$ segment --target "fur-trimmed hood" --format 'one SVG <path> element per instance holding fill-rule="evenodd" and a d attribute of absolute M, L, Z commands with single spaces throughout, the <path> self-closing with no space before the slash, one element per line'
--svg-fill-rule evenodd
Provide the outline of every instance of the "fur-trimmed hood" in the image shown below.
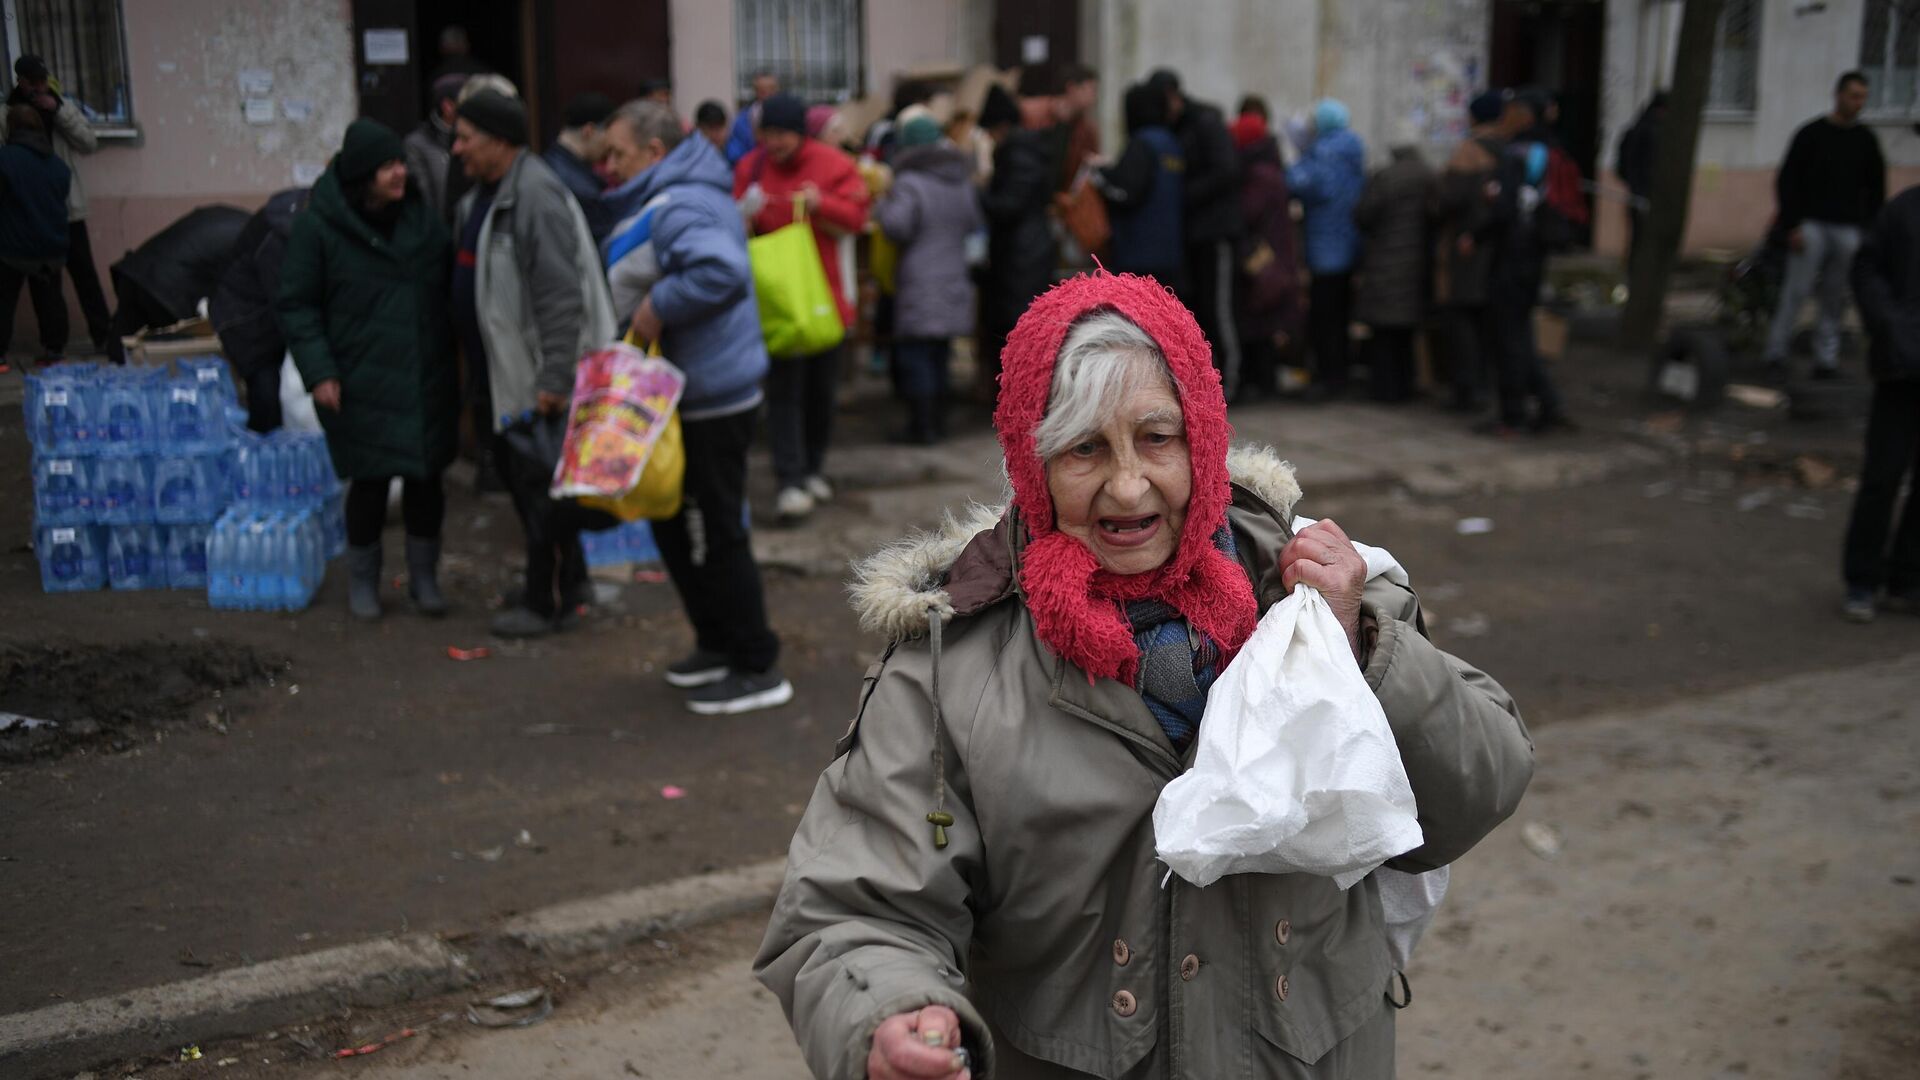
<path fill-rule="evenodd" d="M 1003 597 L 1014 588 L 1011 575 L 1002 590 L 956 597 L 948 591 L 953 569 L 971 549 L 983 561 L 1005 560 L 1004 545 L 993 545 L 991 536 L 1007 516 L 1007 507 L 974 503 L 958 514 L 949 513 L 939 528 L 917 532 L 884 547 L 856 565 L 850 590 L 852 606 L 859 613 L 862 629 L 896 640 L 915 638 L 926 633 L 929 610 L 937 611 L 943 623 L 957 614 L 969 614 Z M 1263 500 L 1289 521 L 1302 494 L 1292 466 L 1270 447 L 1249 445 L 1230 449 L 1226 459 L 1231 482 Z"/>

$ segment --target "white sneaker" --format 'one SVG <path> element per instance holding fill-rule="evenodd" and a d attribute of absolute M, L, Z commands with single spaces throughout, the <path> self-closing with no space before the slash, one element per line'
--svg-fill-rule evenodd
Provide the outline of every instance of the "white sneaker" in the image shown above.
<path fill-rule="evenodd" d="M 804 485 L 816 504 L 825 504 L 833 499 L 835 490 L 831 483 L 822 476 L 814 475 L 807 478 Z"/>
<path fill-rule="evenodd" d="M 776 499 L 776 516 L 783 521 L 800 521 L 810 516 L 815 507 L 815 499 L 808 491 L 800 487 L 789 487 L 779 490 Z"/>

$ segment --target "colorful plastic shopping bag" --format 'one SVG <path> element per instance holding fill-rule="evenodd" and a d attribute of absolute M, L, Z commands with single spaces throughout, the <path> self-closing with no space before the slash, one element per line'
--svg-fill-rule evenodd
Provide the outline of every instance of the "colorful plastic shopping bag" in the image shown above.
<path fill-rule="evenodd" d="M 553 498 L 575 498 L 587 508 L 605 510 L 626 521 L 670 518 L 680 510 L 685 458 L 677 405 L 686 383 L 683 373 L 658 355 L 657 345 L 645 353 L 625 342 L 591 352 L 578 363 L 569 421 L 551 491 Z"/>

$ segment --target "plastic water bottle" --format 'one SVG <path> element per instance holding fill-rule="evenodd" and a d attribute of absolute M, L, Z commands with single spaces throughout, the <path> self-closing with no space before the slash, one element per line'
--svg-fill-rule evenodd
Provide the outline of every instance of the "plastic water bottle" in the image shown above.
<path fill-rule="evenodd" d="M 106 570 L 109 582 L 114 589 L 135 590 L 165 587 L 164 558 L 157 531 L 150 525 L 114 526 L 108 530 Z"/>
<path fill-rule="evenodd" d="M 234 608 L 235 584 L 232 542 L 237 511 L 231 509 L 217 521 L 208 535 L 206 551 L 206 566 L 209 606 L 218 609 Z"/>
<path fill-rule="evenodd" d="M 322 520 L 323 558 L 330 560 L 343 554 L 346 548 L 346 533 L 344 519 L 345 492 L 337 491 L 326 499 L 322 505 Z"/>
<path fill-rule="evenodd" d="M 78 454 L 90 452 L 95 442 L 94 406 L 95 398 L 91 379 L 86 372 L 68 366 L 34 377 L 31 386 L 32 395 L 28 401 L 30 431 L 39 431 L 38 448 L 50 452 L 66 454 Z"/>
<path fill-rule="evenodd" d="M 179 524 L 167 526 L 162 530 L 166 565 L 166 582 L 171 589 L 210 588 L 209 567 L 209 543 L 213 527 L 206 524 Z"/>
<path fill-rule="evenodd" d="M 215 355 L 180 357 L 176 362 L 181 377 L 217 396 L 217 404 L 223 407 L 229 404 L 237 405 L 237 393 L 230 366 L 222 357 Z"/>
<path fill-rule="evenodd" d="M 201 455 L 181 455 L 157 457 L 152 478 L 155 521 L 165 524 L 183 524 L 208 521 L 215 516 L 212 468 L 211 460 Z"/>
<path fill-rule="evenodd" d="M 36 522 L 41 525 L 78 525 L 91 523 L 93 516 L 93 476 L 86 459 L 58 457 L 36 459 L 33 463 Z"/>
<path fill-rule="evenodd" d="M 49 592 L 90 591 L 102 588 L 107 581 L 102 530 L 92 526 L 46 526 L 36 530 L 35 549 L 41 570 L 43 590 Z"/>
<path fill-rule="evenodd" d="M 101 441 L 100 452 L 105 454 L 136 455 L 150 451 L 157 443 L 149 395 L 148 376 L 144 372 L 116 369 L 102 376 L 98 399 L 98 421 L 96 428 Z"/>
<path fill-rule="evenodd" d="M 217 451 L 225 443 L 226 427 L 217 387 L 206 387 L 184 377 L 155 382 L 153 389 L 154 409 L 162 447 L 178 452 Z"/>
<path fill-rule="evenodd" d="M 148 459 L 137 457 L 101 457 L 93 461 L 93 518 L 98 524 L 119 525 L 147 523 L 152 520 L 152 502 Z"/>

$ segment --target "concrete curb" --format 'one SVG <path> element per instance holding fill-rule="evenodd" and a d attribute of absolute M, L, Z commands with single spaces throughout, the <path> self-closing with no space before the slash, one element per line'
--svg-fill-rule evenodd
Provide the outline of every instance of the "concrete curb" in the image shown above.
<path fill-rule="evenodd" d="M 579 956 L 740 914 L 772 902 L 784 875 L 784 858 L 558 905 L 516 917 L 498 929 L 463 939 L 460 951 L 431 935 L 410 934 L 273 960 L 187 980 L 0 1017 L 0 1076 L 65 1075 L 110 1060 L 170 1051 L 182 1045 L 244 1035 L 302 1020 L 344 1007 L 373 1008 L 455 991 L 477 980 L 512 971 L 530 952 L 551 960 Z"/>

